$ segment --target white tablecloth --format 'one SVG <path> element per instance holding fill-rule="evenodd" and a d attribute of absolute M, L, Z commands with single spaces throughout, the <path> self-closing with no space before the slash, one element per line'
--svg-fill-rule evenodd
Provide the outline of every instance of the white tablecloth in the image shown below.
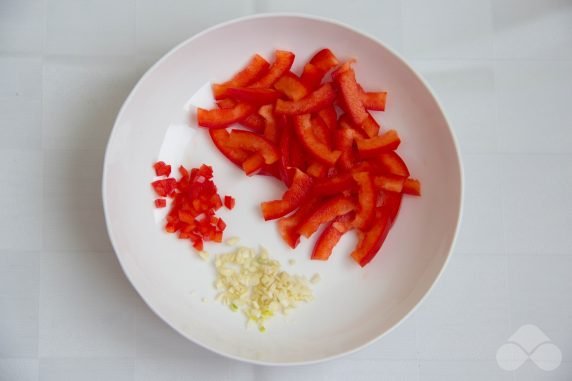
<path fill-rule="evenodd" d="M 373 0 L 369 1 L 237 0 L 209 1 L 169 0 L 0 0 L 0 341 L 0 381 L 123 380 L 507 380 L 572 380 L 572 0 Z M 163 323 L 142 302 L 122 273 L 105 232 L 100 196 L 100 176 L 105 144 L 117 112 L 133 85 L 147 68 L 172 46 L 213 24 L 243 15 L 278 11 L 304 12 L 334 18 L 371 33 L 404 55 L 437 91 L 461 143 L 466 174 L 465 212 L 460 237 L 450 265 L 433 293 L 405 323 L 381 341 L 349 357 L 315 366 L 287 368 L 259 367 L 221 358 L 185 340 Z M 496 362 L 496 351 L 522 324 L 535 324 L 559 347 L 564 361 L 555 371 L 543 371 L 530 361 L 515 371 L 503 371 Z"/>

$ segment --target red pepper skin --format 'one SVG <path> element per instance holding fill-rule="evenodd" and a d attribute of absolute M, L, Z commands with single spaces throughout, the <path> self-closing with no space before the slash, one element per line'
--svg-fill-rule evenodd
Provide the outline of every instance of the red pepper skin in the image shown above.
<path fill-rule="evenodd" d="M 274 83 L 274 88 L 283 94 L 290 99 L 295 101 L 299 100 L 303 98 L 308 94 L 308 90 L 300 80 L 295 74 L 291 72 L 286 72 L 279 80 Z"/>
<path fill-rule="evenodd" d="M 359 86 L 360 94 L 360 98 L 365 108 L 369 110 L 385 111 L 386 102 L 387 96 L 387 92 L 366 92 Z"/>
<path fill-rule="evenodd" d="M 400 176 L 390 175 L 376 175 L 373 180 L 376 189 L 381 190 L 400 193 L 403 189 L 405 178 Z"/>
<path fill-rule="evenodd" d="M 262 116 L 265 122 L 265 126 L 263 134 L 264 137 L 273 143 L 278 143 L 279 137 L 279 133 L 277 123 L 273 111 L 273 105 L 265 105 L 265 106 L 260 107 L 258 114 Z"/>
<path fill-rule="evenodd" d="M 230 131 L 229 142 L 229 146 L 233 148 L 238 148 L 245 151 L 253 153 L 260 153 L 264 159 L 264 164 L 272 164 L 278 160 L 279 156 L 277 148 L 269 141 L 263 137 L 250 131 L 236 130 L 237 129 Z"/>
<path fill-rule="evenodd" d="M 317 160 L 329 165 L 335 164 L 341 153 L 340 151 L 333 151 L 325 144 L 317 139 L 313 131 L 313 128 L 309 114 L 305 114 L 303 115 L 298 115 L 294 117 L 294 130 L 299 140 L 309 153 Z"/>
<path fill-rule="evenodd" d="M 275 108 L 276 113 L 280 114 L 297 115 L 316 112 L 332 104 L 336 96 L 335 91 L 331 84 L 326 83 L 306 97 L 297 101 L 287 101 L 280 99 L 277 100 Z"/>
<path fill-rule="evenodd" d="M 224 128 L 233 123 L 239 122 L 245 119 L 246 117 L 254 112 L 254 107 L 245 103 L 239 103 L 231 109 L 216 109 L 208 110 L 200 108 L 197 109 L 197 119 L 199 126 L 209 128 Z"/>
<path fill-rule="evenodd" d="M 170 165 L 166 165 L 163 161 L 158 161 L 152 166 L 155 170 L 157 176 L 169 176 L 171 172 L 171 167 Z"/>
<path fill-rule="evenodd" d="M 319 204 L 319 199 L 315 198 L 311 198 L 304 203 L 298 210 L 292 214 L 279 220 L 277 223 L 279 232 L 282 238 L 287 245 L 293 249 L 296 248 L 300 241 L 300 235 L 297 230 L 298 226 L 310 216 Z"/>
<path fill-rule="evenodd" d="M 321 224 L 329 222 L 338 216 L 348 213 L 354 210 L 356 207 L 351 198 L 343 196 L 338 196 L 328 200 L 323 203 L 299 226 L 298 231 L 304 237 L 308 238 L 319 228 Z"/>
<path fill-rule="evenodd" d="M 332 131 L 336 129 L 337 125 L 337 114 L 335 109 L 333 105 L 331 105 L 319 111 L 318 110 L 318 115 L 329 129 Z"/>
<path fill-rule="evenodd" d="M 319 51 L 311 58 L 310 63 L 315 66 L 320 70 L 326 73 L 331 69 L 339 64 L 339 61 L 330 49 L 325 48 Z"/>
<path fill-rule="evenodd" d="M 289 187 L 291 183 L 291 171 L 288 170 L 289 167 L 297 167 L 292 165 L 290 155 L 290 142 L 292 138 L 291 134 L 292 134 L 289 122 L 286 116 L 282 115 L 277 118 L 278 131 L 279 135 L 278 147 L 280 158 L 278 162 L 278 168 L 279 176 L 282 181 L 285 185 Z"/>
<path fill-rule="evenodd" d="M 220 152 L 232 162 L 236 165 L 242 168 L 242 164 L 250 155 L 245 150 L 237 149 L 231 146 L 230 141 L 230 135 L 227 130 L 223 129 L 210 129 L 209 133 L 213 142 Z"/>
<path fill-rule="evenodd" d="M 387 213 L 381 209 L 378 209 L 373 223 L 371 229 L 365 232 L 358 232 L 358 244 L 355 250 L 351 253 L 351 257 L 362 267 L 368 264 L 375 256 L 378 252 L 386 238 L 391 226 L 391 222 Z"/>
<path fill-rule="evenodd" d="M 406 179 L 403 185 L 403 193 L 417 196 L 421 196 L 421 185 L 418 179 L 407 178 L 409 179 Z"/>
<path fill-rule="evenodd" d="M 257 88 L 268 88 L 272 86 L 279 78 L 289 71 L 294 61 L 295 57 L 294 53 L 288 51 L 276 50 L 275 53 L 275 60 L 270 67 L 267 73 L 262 77 L 255 82 L 251 84 L 250 83 L 250 87 Z"/>
<path fill-rule="evenodd" d="M 358 209 L 352 225 L 361 230 L 365 230 L 368 229 L 372 222 L 376 205 L 377 197 L 377 193 L 374 188 L 373 180 L 369 172 L 359 172 L 353 174 L 353 178 L 357 185 L 358 189 Z"/>
<path fill-rule="evenodd" d="M 302 83 L 308 90 L 308 91 L 312 91 L 319 87 L 323 78 L 325 74 L 324 72 L 314 65 L 309 63 L 304 66 L 300 79 Z"/>
<path fill-rule="evenodd" d="M 246 87 L 266 73 L 270 65 L 264 58 L 257 54 L 256 54 L 242 70 L 237 73 L 228 81 L 221 84 L 213 84 L 212 88 L 214 96 L 216 100 L 222 99 L 227 96 L 226 91 L 229 87 Z"/>
<path fill-rule="evenodd" d="M 353 123 L 358 126 L 362 124 L 368 116 L 368 114 L 361 100 L 359 87 L 356 81 L 355 74 L 350 62 L 347 62 L 331 74 L 340 92 L 345 110 L 349 115 Z"/>
<path fill-rule="evenodd" d="M 351 173 L 343 173 L 335 176 L 329 177 L 331 178 L 320 179 L 316 181 L 313 188 L 313 192 L 318 195 L 325 196 L 335 195 L 347 191 L 351 191 L 356 189 L 356 185 Z"/>
<path fill-rule="evenodd" d="M 263 217 L 266 221 L 281 218 L 299 207 L 300 205 L 308 196 L 313 183 L 312 178 L 300 170 L 295 167 L 292 179 L 292 183 L 288 189 L 283 195 L 281 200 L 274 200 L 261 203 L 261 209 Z"/>
<path fill-rule="evenodd" d="M 400 209 L 403 193 L 389 192 L 383 192 L 381 195 L 382 203 L 382 207 L 386 214 L 387 213 L 389 219 L 392 224 L 395 220 Z"/>
<path fill-rule="evenodd" d="M 371 138 L 363 139 L 356 139 L 357 147 L 358 151 L 361 158 L 370 158 L 380 154 L 384 152 L 388 152 L 397 149 L 401 142 L 398 133 L 394 130 L 389 130 L 380 135 Z"/>
<path fill-rule="evenodd" d="M 372 160 L 376 160 L 371 164 L 377 165 L 383 173 L 391 174 L 407 178 L 411 175 L 405 163 L 401 157 L 396 153 L 396 152 L 393 151 L 389 152 L 383 153 Z"/>
<path fill-rule="evenodd" d="M 336 217 L 324 230 L 318 238 L 313 249 L 311 257 L 312 260 L 328 260 L 331 255 L 334 248 L 344 234 L 350 230 L 352 226 L 351 223 L 354 217 L 352 212 Z"/>
<path fill-rule="evenodd" d="M 269 104 L 273 103 L 279 98 L 280 94 L 278 91 L 270 89 L 264 88 L 233 88 L 227 88 L 227 94 L 234 99 L 238 100 L 240 102 L 244 102 L 253 105 L 257 106 Z"/>

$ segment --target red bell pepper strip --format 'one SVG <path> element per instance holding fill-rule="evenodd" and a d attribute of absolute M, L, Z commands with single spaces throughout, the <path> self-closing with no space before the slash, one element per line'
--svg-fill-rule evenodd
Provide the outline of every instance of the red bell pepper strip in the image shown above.
<path fill-rule="evenodd" d="M 381 127 L 373 117 L 372 115 L 368 113 L 368 117 L 366 119 L 359 128 L 368 136 L 366 137 L 374 137 L 378 135 Z"/>
<path fill-rule="evenodd" d="M 348 128 L 341 128 L 336 131 L 335 138 L 335 148 L 341 152 L 341 154 L 338 163 L 339 167 L 343 170 L 347 170 L 351 169 L 354 165 L 356 161 L 356 155 L 353 148 L 354 136 L 355 136 L 354 131 Z"/>
<path fill-rule="evenodd" d="M 289 167 L 297 167 L 291 164 L 290 149 L 290 141 L 292 138 L 291 134 L 292 134 L 288 119 L 284 114 L 275 118 L 278 126 L 279 138 L 278 147 L 280 158 L 277 164 L 280 178 L 286 186 L 290 186 L 291 182 L 291 171 L 288 170 Z"/>
<path fill-rule="evenodd" d="M 306 97 L 297 101 L 285 101 L 281 99 L 277 100 L 275 108 L 276 113 L 280 114 L 297 115 L 315 112 L 332 104 L 336 96 L 335 91 L 331 84 L 327 83 L 322 86 Z"/>
<path fill-rule="evenodd" d="M 360 126 L 355 126 L 348 115 L 346 114 L 342 114 L 339 119 L 338 123 L 340 128 L 342 129 L 346 128 L 352 130 L 354 133 L 354 138 L 356 139 L 361 138 L 365 138 L 368 136 L 367 135 Z"/>
<path fill-rule="evenodd" d="M 298 115 L 294 117 L 294 130 L 300 141 L 311 155 L 316 159 L 326 164 L 331 165 L 335 164 L 341 154 L 340 151 L 333 151 L 325 144 L 317 139 L 313 131 L 313 128 L 309 114 L 302 115 Z"/>
<path fill-rule="evenodd" d="M 309 63 L 304 66 L 300 79 L 303 85 L 310 91 L 312 91 L 319 87 L 323 78 L 325 74 L 324 72 L 314 65 Z"/>
<path fill-rule="evenodd" d="M 245 119 L 246 117 L 254 112 L 254 107 L 245 103 L 239 103 L 231 109 L 216 109 L 208 110 L 200 108 L 197 109 L 197 119 L 199 126 L 210 128 L 224 128 L 233 123 L 239 122 Z"/>
<path fill-rule="evenodd" d="M 152 166 L 155 170 L 157 176 L 169 176 L 171 172 L 171 166 L 166 164 L 162 161 L 158 161 Z"/>
<path fill-rule="evenodd" d="M 375 218 L 371 228 L 367 231 L 358 233 L 358 244 L 355 250 L 351 253 L 351 257 L 362 267 L 366 265 L 375 257 L 382 245 L 391 227 L 391 222 L 388 214 L 381 209 L 377 209 Z"/>
<path fill-rule="evenodd" d="M 281 200 L 274 200 L 261 203 L 261 208 L 263 216 L 266 221 L 280 218 L 291 212 L 300 206 L 301 203 L 309 196 L 309 192 L 312 186 L 313 182 L 312 178 L 300 170 L 295 167 L 292 179 L 292 183 L 288 189 L 283 195 Z"/>
<path fill-rule="evenodd" d="M 274 88 L 279 91 L 290 99 L 295 101 L 299 100 L 303 98 L 308 94 L 308 90 L 300 80 L 295 74 L 291 72 L 287 72 L 278 80 L 274 84 Z"/>
<path fill-rule="evenodd" d="M 225 197 L 224 195 L 224 204 L 227 209 L 231 210 L 234 208 L 235 204 L 235 199 L 231 196 L 226 195 Z M 220 229 L 223 230 L 225 229 Z"/>
<path fill-rule="evenodd" d="M 353 178 L 357 185 L 358 189 L 358 207 L 357 212 L 353 221 L 353 226 L 354 226 L 361 230 L 365 230 L 369 228 L 373 218 L 376 205 L 377 197 L 372 178 L 369 172 L 359 172 L 353 174 Z"/>
<path fill-rule="evenodd" d="M 260 107 L 258 114 L 262 116 L 265 121 L 265 128 L 263 134 L 263 136 L 273 143 L 277 143 L 278 141 L 279 135 L 277 123 L 274 116 L 273 109 L 273 105 L 265 105 L 265 106 Z"/>
<path fill-rule="evenodd" d="M 230 87 L 245 87 L 259 78 L 266 73 L 270 65 L 264 58 L 257 54 L 256 54 L 243 69 L 234 75 L 230 80 L 220 84 L 213 84 L 212 88 L 215 99 L 219 100 L 226 97 L 226 90 Z"/>
<path fill-rule="evenodd" d="M 396 153 L 396 152 L 393 151 L 389 152 L 383 153 L 376 157 L 376 162 L 383 172 L 400 176 L 408 178 L 411 175 L 405 163 L 401 157 Z"/>
<path fill-rule="evenodd" d="M 234 129 L 230 132 L 229 141 L 229 147 L 238 148 L 245 151 L 253 153 L 260 153 L 264 159 L 264 164 L 272 164 L 279 159 L 278 149 L 273 144 L 263 137 L 252 132 Z"/>
<path fill-rule="evenodd" d="M 311 198 L 301 205 L 301 207 L 292 214 L 279 220 L 277 224 L 280 235 L 287 245 L 293 249 L 300 243 L 300 235 L 297 230 L 298 226 L 310 216 L 319 204 L 319 199 L 315 198 Z"/>
<path fill-rule="evenodd" d="M 333 143 L 332 134 L 335 130 L 330 130 L 323 120 L 323 119 L 319 117 L 312 117 L 311 120 L 312 128 L 316 139 L 324 144 L 330 149 L 333 147 Z"/>
<path fill-rule="evenodd" d="M 396 150 L 400 143 L 400 138 L 395 130 L 389 130 L 380 135 L 371 138 L 363 139 L 357 139 L 356 141 L 358 150 L 360 157 L 365 158 L 370 158 L 375 156 L 381 153 Z"/>
<path fill-rule="evenodd" d="M 265 120 L 259 115 L 254 113 L 241 120 L 240 124 L 249 129 L 256 132 L 263 132 L 265 127 Z M 218 107 L 222 109 L 228 109 L 232 108 L 236 106 L 237 102 L 230 98 L 226 98 L 218 101 L 217 102 Z"/>
<path fill-rule="evenodd" d="M 294 53 L 288 51 L 276 50 L 275 53 L 275 60 L 270 67 L 267 73 L 262 77 L 255 82 L 249 85 L 250 87 L 257 88 L 268 88 L 272 86 L 280 77 L 289 71 L 294 61 L 295 56 Z"/>
<path fill-rule="evenodd" d="M 360 94 L 360 98 L 363 104 L 366 109 L 371 110 L 384 111 L 385 109 L 387 96 L 387 92 L 366 92 L 359 86 Z"/>
<path fill-rule="evenodd" d="M 405 180 L 406 179 L 400 176 L 390 175 L 376 175 L 373 180 L 375 185 L 376 189 L 399 193 L 402 192 Z"/>
<path fill-rule="evenodd" d="M 273 103 L 279 98 L 280 94 L 278 91 L 270 89 L 264 88 L 236 88 L 232 87 L 227 89 L 227 93 L 230 97 L 239 101 L 254 105 L 264 105 Z"/>
<path fill-rule="evenodd" d="M 327 107 L 318 111 L 318 115 L 329 129 L 333 131 L 337 126 L 337 114 L 335 109 L 333 105 L 331 105 Z"/>
<path fill-rule="evenodd" d="M 312 260 L 327 260 L 331 255 L 334 248 L 344 234 L 350 230 L 352 226 L 350 222 L 352 221 L 354 217 L 352 211 L 351 213 L 336 217 L 324 230 L 318 238 L 314 247 L 311 257 Z"/>
<path fill-rule="evenodd" d="M 351 62 L 347 62 L 331 74 L 340 92 L 345 110 L 349 115 L 353 123 L 358 126 L 362 124 L 368 116 L 368 114 L 361 100 L 360 93 L 353 68 L 351 66 Z"/>
<path fill-rule="evenodd" d="M 244 150 L 235 148 L 231 146 L 230 141 L 230 134 L 224 129 L 210 129 L 209 133 L 213 142 L 220 152 L 232 162 L 237 166 L 242 167 L 242 163 L 250 156 L 249 153 Z"/>
<path fill-rule="evenodd" d="M 162 198 L 158 198 L 160 199 L 155 199 L 154 202 L 156 208 L 162 208 L 166 207 L 166 199 Z"/>
<path fill-rule="evenodd" d="M 260 153 L 254 153 L 242 163 L 242 167 L 246 175 L 250 176 L 255 174 L 256 173 L 261 170 L 265 163 L 264 158 Z"/>
<path fill-rule="evenodd" d="M 348 213 L 356 208 L 354 203 L 351 198 L 343 196 L 337 196 L 326 201 L 319 206 L 298 228 L 298 232 L 304 237 L 308 238 L 319 228 L 321 224 L 329 222 L 338 216 Z"/>
<path fill-rule="evenodd" d="M 355 189 L 356 185 L 354 181 L 351 173 L 343 173 L 335 176 L 329 177 L 331 178 L 320 179 L 316 181 L 313 188 L 313 192 L 318 195 L 326 196 L 339 194 L 343 192 L 348 191 Z"/>
<path fill-rule="evenodd" d="M 318 52 L 311 58 L 310 63 L 325 73 L 331 69 L 339 64 L 339 61 L 330 49 L 325 48 Z"/>
<path fill-rule="evenodd" d="M 418 196 L 422 195 L 421 194 L 421 185 L 419 181 L 419 180 L 418 180 L 410 178 L 406 179 L 403 185 L 403 193 Z"/>
<path fill-rule="evenodd" d="M 314 160 L 308 166 L 306 170 L 307 173 L 311 176 L 315 178 L 321 178 L 326 176 L 328 171 L 328 166 L 318 161 Z"/>
<path fill-rule="evenodd" d="M 395 220 L 400 209 L 403 193 L 389 192 L 381 192 L 380 196 L 382 203 L 382 208 L 387 214 L 392 225 Z"/>

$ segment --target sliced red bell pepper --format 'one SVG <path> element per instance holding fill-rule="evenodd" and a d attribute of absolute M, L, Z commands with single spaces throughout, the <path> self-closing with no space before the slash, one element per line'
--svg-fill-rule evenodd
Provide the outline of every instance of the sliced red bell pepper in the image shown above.
<path fill-rule="evenodd" d="M 291 176 L 290 178 L 291 171 L 288 170 L 289 167 L 296 167 L 291 163 L 290 152 L 290 141 L 292 138 L 291 134 L 292 134 L 288 119 L 284 114 L 275 118 L 278 126 L 279 134 L 278 151 L 279 149 L 280 158 L 278 162 L 278 170 L 280 178 L 286 186 L 290 186 L 291 182 Z"/>
<path fill-rule="evenodd" d="M 349 129 L 351 130 L 355 133 L 353 134 L 355 139 L 361 138 L 365 138 L 368 136 L 367 135 L 360 126 L 355 126 L 348 115 L 346 114 L 342 114 L 339 119 L 338 122 L 340 128 L 343 129 Z"/>
<path fill-rule="evenodd" d="M 224 204 L 227 209 L 231 210 L 234 208 L 235 204 L 235 199 L 231 196 L 226 195 L 225 197 L 224 195 Z M 223 230 L 222 228 L 221 230 Z"/>
<path fill-rule="evenodd" d="M 319 204 L 319 199 L 315 198 L 311 198 L 302 204 L 301 207 L 292 214 L 279 220 L 277 224 L 280 235 L 287 245 L 294 250 L 300 241 L 300 235 L 297 229 L 300 224 L 308 218 Z"/>
<path fill-rule="evenodd" d="M 166 199 L 162 198 L 158 198 L 160 199 L 155 199 L 154 202 L 156 208 L 162 208 L 166 207 Z"/>
<path fill-rule="evenodd" d="M 287 72 L 278 80 L 274 84 L 274 88 L 279 91 L 290 99 L 295 101 L 299 100 L 303 98 L 308 94 L 308 90 L 300 80 L 295 74 L 291 72 Z"/>
<path fill-rule="evenodd" d="M 245 103 L 239 103 L 231 109 L 216 109 L 208 110 L 200 108 L 197 109 L 197 119 L 199 126 L 210 128 L 224 128 L 233 123 L 240 122 L 255 111 L 254 107 Z"/>
<path fill-rule="evenodd" d="M 213 84 L 212 88 L 215 99 L 223 99 L 226 95 L 226 90 L 230 87 L 243 87 L 248 85 L 256 80 L 266 73 L 270 65 L 264 58 L 257 54 L 256 54 L 243 69 L 234 75 L 230 80 L 220 84 Z"/>
<path fill-rule="evenodd" d="M 240 122 L 240 124 L 249 129 L 256 132 L 263 132 L 265 127 L 265 120 L 259 115 L 254 113 L 249 115 Z M 217 102 L 218 107 L 222 109 L 228 109 L 232 108 L 236 106 L 237 102 L 230 98 L 226 98 L 218 101 Z"/>
<path fill-rule="evenodd" d="M 371 110 L 384 111 L 385 109 L 387 96 L 387 92 L 381 91 L 383 92 L 366 92 L 359 86 L 360 94 L 360 98 L 363 104 L 366 109 Z"/>
<path fill-rule="evenodd" d="M 288 189 L 283 195 L 281 200 L 274 200 L 261 203 L 261 208 L 264 219 L 268 221 L 282 217 L 296 209 L 309 196 L 309 192 L 312 186 L 313 182 L 312 178 L 300 170 L 295 167 L 292 179 L 292 183 Z"/>
<path fill-rule="evenodd" d="M 402 192 L 404 183 L 406 179 L 400 176 L 390 175 L 376 175 L 373 180 L 374 182 L 374 186 L 378 189 L 393 192 Z"/>
<path fill-rule="evenodd" d="M 162 161 L 158 161 L 152 166 L 155 170 L 157 176 L 169 176 L 171 172 L 171 166 L 166 164 Z"/>
<path fill-rule="evenodd" d="M 334 248 L 344 234 L 350 230 L 352 226 L 351 223 L 354 217 L 352 211 L 351 213 L 336 217 L 324 230 L 318 238 L 314 247 L 311 257 L 312 260 L 327 260 L 331 255 Z"/>
<path fill-rule="evenodd" d="M 327 83 L 322 86 L 306 97 L 297 101 L 285 101 L 281 99 L 277 100 L 275 108 L 276 113 L 280 114 L 297 115 L 315 112 L 332 104 L 335 98 L 335 91 L 331 84 Z"/>
<path fill-rule="evenodd" d="M 264 164 L 272 164 L 278 160 L 279 156 L 277 148 L 269 141 L 265 138 L 252 132 L 234 129 L 230 132 L 229 141 L 229 146 L 233 148 L 238 148 L 245 151 L 253 153 L 260 153 L 264 159 Z"/>
<path fill-rule="evenodd" d="M 311 58 L 310 63 L 325 73 L 331 69 L 339 64 L 339 61 L 330 49 L 325 48 L 318 52 Z"/>
<path fill-rule="evenodd" d="M 341 154 L 338 163 L 339 167 L 343 170 L 347 170 L 351 169 L 354 165 L 356 161 L 356 156 L 353 145 L 355 135 L 353 130 L 348 128 L 341 128 L 336 131 L 335 138 L 335 148 L 341 152 Z"/>
<path fill-rule="evenodd" d="M 328 166 L 318 161 L 314 160 L 308 166 L 306 170 L 307 173 L 311 176 L 315 178 L 322 178 L 326 176 L 328 171 Z"/>
<path fill-rule="evenodd" d="M 333 139 L 332 134 L 335 130 L 330 130 L 323 120 L 323 119 L 318 116 L 311 118 L 312 130 L 317 140 L 324 144 L 331 150 L 333 146 Z"/>
<path fill-rule="evenodd" d="M 279 133 L 277 123 L 274 116 L 273 109 L 273 105 L 267 105 L 260 107 L 258 113 L 262 116 L 265 121 L 265 130 L 264 128 L 263 136 L 273 143 L 278 143 Z"/>
<path fill-rule="evenodd" d="M 338 216 L 348 213 L 356 208 L 354 203 L 351 198 L 343 196 L 338 196 L 330 199 L 321 204 L 298 228 L 298 232 L 304 237 L 308 238 L 319 228 L 321 224 L 329 222 Z"/>
<path fill-rule="evenodd" d="M 365 120 L 360 127 L 360 128 L 367 136 L 371 138 L 372 137 L 378 136 L 381 127 L 372 115 L 368 113 L 368 117 Z"/>
<path fill-rule="evenodd" d="M 371 228 L 367 231 L 358 233 L 358 244 L 355 250 L 351 253 L 351 257 L 362 267 L 368 264 L 375 256 L 378 252 L 386 238 L 391 226 L 391 223 L 388 214 L 380 209 L 377 209 L 375 218 Z"/>
<path fill-rule="evenodd" d="M 410 176 L 410 173 L 405 163 L 401 157 L 394 151 L 383 153 L 376 157 L 372 163 L 377 165 L 381 168 L 382 172 L 399 176 L 406 177 L 406 178 Z"/>
<path fill-rule="evenodd" d="M 351 173 L 343 173 L 328 178 L 322 179 L 317 180 L 314 185 L 313 190 L 314 194 L 326 196 L 339 194 L 343 192 L 348 191 L 355 189 L 356 185 L 354 181 Z"/>
<path fill-rule="evenodd" d="M 370 158 L 380 154 L 381 153 L 395 150 L 399 145 L 401 141 L 398 134 L 396 130 L 389 130 L 380 135 L 371 138 L 363 139 L 357 139 L 356 141 L 358 150 L 360 157 L 365 158 Z"/>
<path fill-rule="evenodd" d="M 407 178 L 409 179 L 406 179 L 403 185 L 403 193 L 418 196 L 422 195 L 421 194 L 421 185 L 418 179 Z"/>
<path fill-rule="evenodd" d="M 280 77 L 289 71 L 294 61 L 295 56 L 294 53 L 288 51 L 276 50 L 275 53 L 275 60 L 270 67 L 267 73 L 262 77 L 255 82 L 250 85 L 250 87 L 259 88 L 268 88 L 272 86 Z"/>
<path fill-rule="evenodd" d="M 223 129 L 210 129 L 209 133 L 213 142 L 220 152 L 236 165 L 242 168 L 242 163 L 251 155 L 246 151 L 241 149 L 237 149 L 231 146 L 230 141 L 230 135 L 227 130 Z"/>
<path fill-rule="evenodd" d="M 236 88 L 232 87 L 227 89 L 227 94 L 234 99 L 238 100 L 239 102 L 243 102 L 254 105 L 265 105 L 273 103 L 279 98 L 280 94 L 278 91 L 270 89 L 264 88 Z"/>
<path fill-rule="evenodd" d="M 382 203 L 381 209 L 388 215 L 391 225 L 394 222 L 400 209 L 403 193 L 390 192 L 382 191 L 380 196 Z"/>
<path fill-rule="evenodd" d="M 337 125 L 337 114 L 335 109 L 333 105 L 331 105 L 318 111 L 318 115 L 329 129 L 332 131 L 336 129 Z"/>
<path fill-rule="evenodd" d="M 157 195 L 162 197 L 166 197 L 172 194 L 172 192 L 176 189 L 177 185 L 177 181 L 173 178 L 165 178 L 167 179 L 163 179 L 157 180 L 151 183 L 151 184 Z"/>
<path fill-rule="evenodd" d="M 249 157 L 242 163 L 242 167 L 246 175 L 250 176 L 255 174 L 256 173 L 261 170 L 265 163 L 264 157 L 259 153 L 254 153 Z"/>
<path fill-rule="evenodd" d="M 298 115 L 294 117 L 294 129 L 297 136 L 308 152 L 316 159 L 326 164 L 331 165 L 335 164 L 341 154 L 340 151 L 336 151 L 330 150 L 328 146 L 316 138 L 309 113 L 302 115 Z"/>
<path fill-rule="evenodd" d="M 336 84 L 340 92 L 345 110 L 349 115 L 352 121 L 355 125 L 360 126 L 368 116 L 368 114 L 361 100 L 360 93 L 353 68 L 351 66 L 351 62 L 347 62 L 331 74 L 332 78 Z"/>
<path fill-rule="evenodd" d="M 303 85 L 310 91 L 312 91 L 319 87 L 323 78 L 325 74 L 324 72 L 314 65 L 309 63 L 304 66 L 300 79 Z"/>
<path fill-rule="evenodd" d="M 353 224 L 356 227 L 361 230 L 368 229 L 374 216 L 377 198 L 377 193 L 374 188 L 373 180 L 369 172 L 358 172 L 353 174 L 353 178 L 357 185 L 358 191 L 358 207 Z"/>

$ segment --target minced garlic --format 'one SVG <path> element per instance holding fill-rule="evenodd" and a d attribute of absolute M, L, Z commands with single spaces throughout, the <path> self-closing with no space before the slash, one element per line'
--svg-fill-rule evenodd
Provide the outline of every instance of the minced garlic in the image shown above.
<path fill-rule="evenodd" d="M 265 331 L 264 322 L 277 313 L 286 314 L 301 302 L 307 302 L 313 299 L 308 280 L 304 277 L 290 274 L 282 270 L 279 262 L 270 258 L 266 250 L 262 248 L 258 253 L 253 248 L 239 247 L 235 251 L 217 256 L 214 262 L 217 274 L 215 286 L 219 292 L 216 299 L 234 311 L 242 311 L 249 321 L 256 324 L 261 332 Z"/>

